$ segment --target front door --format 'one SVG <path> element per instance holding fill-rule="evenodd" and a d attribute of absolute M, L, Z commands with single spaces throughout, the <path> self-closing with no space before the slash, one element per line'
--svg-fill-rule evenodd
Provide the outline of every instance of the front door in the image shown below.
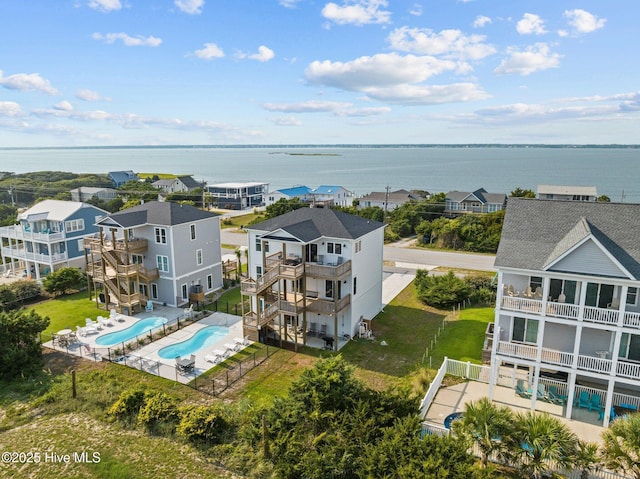
<path fill-rule="evenodd" d="M 308 244 L 306 248 L 306 259 L 305 257 L 306 262 L 317 262 L 317 248 L 318 250 L 317 244 Z"/>

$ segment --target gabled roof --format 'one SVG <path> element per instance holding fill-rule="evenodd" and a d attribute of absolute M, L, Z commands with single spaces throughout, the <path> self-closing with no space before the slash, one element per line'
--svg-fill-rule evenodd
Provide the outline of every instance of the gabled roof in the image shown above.
<path fill-rule="evenodd" d="M 276 190 L 276 192 L 289 197 L 301 196 L 309 194 L 312 191 L 310 187 L 304 185 Z"/>
<path fill-rule="evenodd" d="M 152 201 L 112 214 L 97 223 L 101 226 L 111 226 L 125 228 L 129 228 L 148 224 L 152 225 L 167 226 L 173 226 L 181 224 L 188 223 L 219 216 L 219 214 L 201 210 L 189 205 L 183 205 L 172 202 L 162 202 Z"/>
<path fill-rule="evenodd" d="M 590 237 L 605 249 L 608 255 L 612 258 L 635 278 L 640 280 L 640 244 L 637 240 L 637 234 L 640 230 L 640 204 L 628 204 L 597 202 L 549 201 L 534 199 L 510 198 L 507 206 L 501 239 L 495 262 L 496 266 L 542 271 L 579 243 Z"/>
<path fill-rule="evenodd" d="M 280 216 L 251 226 L 246 229 L 270 232 L 280 230 L 284 231 L 304 242 L 309 242 L 323 237 L 347 239 L 355 239 L 385 226 L 383 223 L 335 210 L 324 208 L 301 208 Z"/>
<path fill-rule="evenodd" d="M 86 203 L 73 201 L 65 201 L 48 199 L 40 202 L 18 215 L 18 219 L 32 221 L 41 220 L 64 221 L 76 212 L 82 208 L 89 207 L 106 214 L 107 212 Z"/>
<path fill-rule="evenodd" d="M 155 180 L 151 185 L 157 188 L 162 188 L 171 186 L 174 183 L 175 179 L 171 178 L 173 179 L 160 179 L 156 181 Z"/>
<path fill-rule="evenodd" d="M 200 188 L 204 185 L 202 183 L 195 180 L 192 176 L 188 175 L 183 175 L 185 176 L 178 176 L 177 179 L 183 183 L 188 189 L 195 189 Z"/>
<path fill-rule="evenodd" d="M 493 203 L 494 204 L 503 204 L 506 199 L 506 194 L 498 193 L 488 193 L 483 187 L 472 192 L 468 192 L 452 191 L 448 192 L 446 196 L 447 200 L 454 202 L 459 202 L 476 199 L 483 204 Z"/>
<path fill-rule="evenodd" d="M 391 203 L 405 202 L 411 200 L 416 200 L 419 198 L 412 193 L 403 189 L 401 189 L 396 191 L 388 193 L 384 192 L 373 192 L 369 194 L 362 197 L 360 201 L 378 201 L 382 202 L 387 201 Z"/>
<path fill-rule="evenodd" d="M 115 183 L 125 183 L 131 180 L 137 180 L 138 178 L 136 174 L 131 170 L 121 171 L 112 171 L 107 174 Z"/>
<path fill-rule="evenodd" d="M 106 187 L 88 187 L 85 186 L 81 187 L 70 190 L 70 192 L 80 192 L 86 194 L 95 194 L 101 192 L 118 192 L 115 189 Z"/>

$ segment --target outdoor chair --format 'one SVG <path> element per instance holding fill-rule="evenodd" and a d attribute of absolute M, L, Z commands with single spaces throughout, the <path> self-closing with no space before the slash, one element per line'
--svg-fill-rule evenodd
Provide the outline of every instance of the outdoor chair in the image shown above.
<path fill-rule="evenodd" d="M 326 335 L 327 333 L 327 325 L 322 323 L 320 331 L 320 335 L 321 337 Z"/>
<path fill-rule="evenodd" d="M 317 323 L 311 321 L 310 326 L 308 333 L 308 336 L 316 336 L 317 334 Z"/>
<path fill-rule="evenodd" d="M 599 411 L 603 409 L 603 407 L 600 394 L 592 394 L 588 405 L 588 409 L 589 411 L 596 410 L 594 411 Z"/>
<path fill-rule="evenodd" d="M 567 401 L 567 397 L 558 393 L 557 388 L 556 386 L 550 386 L 548 390 L 548 395 L 549 399 L 552 403 L 560 405 L 564 405 Z"/>
<path fill-rule="evenodd" d="M 86 336 L 87 334 L 87 329 L 86 327 L 82 327 L 78 325 L 77 327 L 76 325 L 77 330 L 77 334 L 80 336 Z"/>
<path fill-rule="evenodd" d="M 518 379 L 516 386 L 516 394 L 521 397 L 526 398 L 531 398 L 532 395 L 527 389 L 524 385 L 524 380 L 520 379 Z"/>
<path fill-rule="evenodd" d="M 577 407 L 579 408 L 583 408 L 587 409 L 589 408 L 590 400 L 590 394 L 586 391 L 581 391 L 577 399 Z"/>
<path fill-rule="evenodd" d="M 537 399 L 544 400 L 542 401 L 547 401 L 549 400 L 546 389 L 545 385 L 539 382 L 538 386 L 537 395 Z"/>
<path fill-rule="evenodd" d="M 146 312 L 152 312 L 153 310 L 153 302 L 151 301 L 147 301 L 145 308 Z"/>

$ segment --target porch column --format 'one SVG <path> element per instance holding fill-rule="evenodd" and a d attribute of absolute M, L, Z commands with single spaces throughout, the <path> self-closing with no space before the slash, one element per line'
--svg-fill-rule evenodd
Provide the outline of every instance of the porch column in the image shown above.
<path fill-rule="evenodd" d="M 498 373 L 502 359 L 498 356 L 492 356 L 492 360 L 490 366 L 489 391 L 488 397 L 490 401 L 493 401 L 494 392 L 497 381 Z"/>
<path fill-rule="evenodd" d="M 615 378 L 612 374 L 612 376 L 609 380 L 608 385 L 606 398 L 605 402 L 604 417 L 603 427 L 608 427 L 610 419 L 610 414 L 612 406 L 613 400 L 613 396 L 615 384 Z"/>
<path fill-rule="evenodd" d="M 629 286 L 625 285 L 621 287 L 620 300 L 620 306 L 618 309 L 618 320 L 617 324 L 619 328 L 624 326 L 624 318 L 626 310 L 626 300 L 628 291 L 628 287 Z"/>
<path fill-rule="evenodd" d="M 567 404 L 565 418 L 567 419 L 571 419 L 573 403 L 574 403 L 575 388 L 576 376 L 576 372 L 572 371 L 569 375 L 568 379 L 569 379 L 567 394 Z"/>
<path fill-rule="evenodd" d="M 534 373 L 532 389 L 532 393 L 531 410 L 535 411 L 535 406 L 536 406 L 538 386 L 539 382 L 540 369 L 540 365 L 539 363 L 534 366 Z"/>

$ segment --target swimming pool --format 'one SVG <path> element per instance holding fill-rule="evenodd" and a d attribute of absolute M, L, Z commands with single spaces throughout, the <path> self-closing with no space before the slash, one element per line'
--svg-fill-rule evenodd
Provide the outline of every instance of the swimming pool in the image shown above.
<path fill-rule="evenodd" d="M 167 318 L 159 317 L 150 317 L 139 320 L 134 324 L 123 330 L 110 333 L 99 336 L 96 339 L 96 344 L 103 346 L 111 346 L 120 343 L 125 343 L 139 335 L 144 334 L 167 323 Z"/>
<path fill-rule="evenodd" d="M 158 351 L 159 357 L 165 359 L 172 359 L 181 356 L 187 356 L 194 353 L 199 350 L 216 342 L 229 334 L 229 328 L 222 326 L 208 326 L 203 328 L 186 340 L 163 348 Z"/>

